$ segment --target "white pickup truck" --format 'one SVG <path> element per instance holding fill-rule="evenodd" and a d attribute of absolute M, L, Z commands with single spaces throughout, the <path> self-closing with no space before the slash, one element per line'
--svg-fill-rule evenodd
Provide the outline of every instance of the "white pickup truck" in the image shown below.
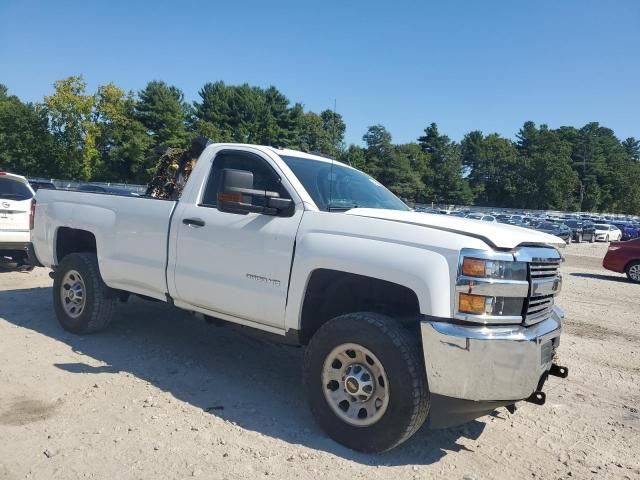
<path fill-rule="evenodd" d="M 311 410 L 321 427 L 335 440 L 354 449 L 371 452 L 388 450 L 407 439 L 428 419 L 433 428 L 464 422 L 506 405 L 512 412 L 518 400 L 544 403 L 543 384 L 549 375 L 565 377 L 568 369 L 554 364 L 563 315 L 553 301 L 561 286 L 559 238 L 522 228 L 453 217 L 414 212 L 373 178 L 344 164 L 301 152 L 254 145 L 212 144 L 203 151 L 178 201 L 65 191 L 39 191 L 32 237 L 39 264 L 54 269 L 53 303 L 61 326 L 74 333 L 91 333 L 105 328 L 112 318 L 115 302 L 131 293 L 163 301 L 189 311 L 267 332 L 287 343 L 305 345 L 304 380 Z"/>

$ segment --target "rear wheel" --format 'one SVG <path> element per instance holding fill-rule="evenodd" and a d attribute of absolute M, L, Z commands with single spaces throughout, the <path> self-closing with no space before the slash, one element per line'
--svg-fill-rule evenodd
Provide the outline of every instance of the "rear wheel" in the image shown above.
<path fill-rule="evenodd" d="M 352 449 L 365 452 L 380 452 L 393 448 L 413 435 L 425 421 L 429 407 L 429 395 L 422 354 L 417 341 L 392 318 L 373 313 L 354 313 L 337 317 L 323 325 L 313 337 L 305 353 L 305 383 L 311 410 L 318 424 L 336 441 Z"/>
<path fill-rule="evenodd" d="M 94 253 L 74 253 L 63 258 L 55 272 L 53 291 L 53 300 L 57 318 L 64 329 L 71 332 L 80 334 L 97 332 L 107 327 L 112 318 L 117 296 L 117 292 L 107 286 L 100 275 L 97 258 Z"/>
<path fill-rule="evenodd" d="M 640 283 L 640 262 L 636 261 L 637 262 L 632 262 L 627 266 L 625 270 L 627 276 L 629 280 L 635 283 Z"/>

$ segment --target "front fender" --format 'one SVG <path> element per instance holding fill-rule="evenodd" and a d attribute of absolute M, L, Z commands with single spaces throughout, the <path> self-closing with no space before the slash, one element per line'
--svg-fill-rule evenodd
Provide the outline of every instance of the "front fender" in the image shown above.
<path fill-rule="evenodd" d="M 285 319 L 285 329 L 299 329 L 305 294 L 309 280 L 313 272 L 318 269 L 328 269 L 366 276 L 398 284 L 412 290 L 417 296 L 421 314 L 442 317 L 450 317 L 451 293 L 450 271 L 448 259 L 440 252 L 429 250 L 419 246 L 351 235 L 344 235 L 315 231 L 303 234 L 298 237 L 290 284 L 289 299 Z"/>

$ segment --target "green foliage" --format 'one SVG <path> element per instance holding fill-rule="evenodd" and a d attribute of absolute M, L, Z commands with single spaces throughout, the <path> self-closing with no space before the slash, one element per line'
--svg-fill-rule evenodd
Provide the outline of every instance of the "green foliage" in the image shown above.
<path fill-rule="evenodd" d="M 369 127 L 363 137 L 364 146 L 350 145 L 345 148 L 345 122 L 340 114 L 329 109 L 320 112 L 306 111 L 301 103 L 291 104 L 288 98 L 275 87 L 263 88 L 246 84 L 228 85 L 221 81 L 205 84 L 199 92 L 199 100 L 192 105 L 186 104 L 182 90 L 161 81 L 151 81 L 138 94 L 127 93 L 112 83 L 99 86 L 94 94 L 88 93 L 82 76 L 72 76 L 54 83 L 54 92 L 39 104 L 23 103 L 0 84 L 0 168 L 28 175 L 75 179 L 145 183 L 154 168 L 160 152 L 169 147 L 186 147 L 194 136 L 201 135 L 218 142 L 236 142 L 271 145 L 316 152 L 330 156 L 368 173 L 408 202 L 450 204 L 472 204 L 501 207 L 640 213 L 640 141 L 632 137 L 620 141 L 612 130 L 593 122 L 580 128 L 565 126 L 556 129 L 526 121 L 513 141 L 494 133 L 486 135 L 479 131 L 470 131 L 459 144 L 441 134 L 435 123 L 430 124 L 416 143 L 394 144 L 390 133 L 382 124 Z"/>
<path fill-rule="evenodd" d="M 338 157 L 340 161 L 349 165 L 357 169 L 362 171 L 367 172 L 366 157 L 365 150 L 361 147 L 352 144 Z"/>
<path fill-rule="evenodd" d="M 300 131 L 304 125 L 304 116 L 300 105 L 289 106 L 289 100 L 273 86 L 266 89 L 245 84 L 237 86 L 228 86 L 222 81 L 205 84 L 199 93 L 201 101 L 194 104 L 194 122 L 197 133 L 208 136 L 215 141 L 261 144 L 281 146 L 297 146 L 300 142 Z"/>
<path fill-rule="evenodd" d="M 629 158 L 635 161 L 640 161 L 640 140 L 637 140 L 633 137 L 629 137 L 622 142 L 622 145 L 625 151 Z"/>
<path fill-rule="evenodd" d="M 96 143 L 95 147 L 99 153 L 101 170 L 96 176 L 105 181 L 130 182 L 147 181 L 147 170 L 153 166 L 148 164 L 149 151 L 153 144 L 153 137 L 147 134 L 147 129 L 137 118 L 135 110 L 136 103 L 132 93 L 127 94 L 111 83 L 98 88 L 97 99 L 94 115 L 94 121 L 96 133 Z"/>
<path fill-rule="evenodd" d="M 354 155 L 357 151 L 351 146 L 348 151 L 358 160 L 362 169 L 377 179 L 398 196 L 409 202 L 424 201 L 428 190 L 423 181 L 430 172 L 427 158 L 416 144 L 398 145 L 393 145 L 391 134 L 380 124 L 369 127 L 363 138 L 367 148 L 362 151 L 362 155 Z M 362 156 L 364 156 L 364 165 L 362 165 Z"/>
<path fill-rule="evenodd" d="M 444 203 L 464 205 L 470 204 L 474 198 L 467 179 L 463 177 L 463 170 L 460 146 L 451 140 L 445 135 L 440 135 L 436 123 L 431 123 L 425 130 L 425 134 L 418 139 L 422 151 L 428 154 L 433 173 L 431 183 L 433 191 L 433 202 L 438 203 Z"/>
<path fill-rule="evenodd" d="M 61 176 L 68 178 L 90 179 L 99 168 L 97 151 L 95 147 L 95 131 L 91 122 L 92 112 L 95 102 L 95 96 L 85 94 L 86 84 L 81 76 L 72 76 L 62 80 L 56 81 L 54 85 L 54 94 L 44 98 L 44 108 L 50 120 L 50 128 L 52 133 L 63 153 L 59 158 L 57 170 Z"/>
<path fill-rule="evenodd" d="M 45 112 L 31 104 L 22 103 L 16 96 L 8 96 L 6 87 L 0 84 L 0 168 L 9 171 L 19 172 L 29 175 L 52 175 L 57 173 L 57 165 L 60 154 L 58 146 L 48 128 L 48 120 Z"/>
<path fill-rule="evenodd" d="M 138 100 L 135 106 L 136 117 L 146 129 L 152 140 L 153 146 L 160 150 L 169 147 L 186 147 L 190 141 L 191 135 L 187 130 L 186 125 L 190 110 L 188 105 L 184 101 L 184 93 L 175 86 L 170 86 L 161 81 L 151 81 L 138 94 Z"/>

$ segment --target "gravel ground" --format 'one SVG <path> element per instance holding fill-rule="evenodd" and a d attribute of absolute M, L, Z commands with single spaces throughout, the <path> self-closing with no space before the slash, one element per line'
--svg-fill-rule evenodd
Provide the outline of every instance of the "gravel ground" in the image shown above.
<path fill-rule="evenodd" d="M 83 337 L 68 334 L 57 325 L 51 302 L 51 281 L 43 268 L 29 274 L 0 272 L 0 479 L 151 478 L 156 479 L 201 478 L 250 479 L 265 477 L 313 479 L 317 478 L 418 479 L 427 478 L 640 478 L 640 285 L 628 284 L 621 275 L 605 271 L 600 264 L 607 245 L 579 244 L 565 248 L 564 289 L 558 301 L 568 314 L 559 353 L 560 363 L 571 368 L 568 380 L 552 379 L 546 384 L 547 405 L 521 404 L 513 416 L 503 408 L 464 426 L 440 431 L 423 429 L 403 446 L 382 455 L 361 455 L 339 446 L 325 436 L 314 423 L 306 407 L 300 380 L 301 349 L 271 344 L 227 328 L 214 328 L 191 316 L 161 304 L 133 300 L 119 307 L 116 320 L 105 333 Z"/>

